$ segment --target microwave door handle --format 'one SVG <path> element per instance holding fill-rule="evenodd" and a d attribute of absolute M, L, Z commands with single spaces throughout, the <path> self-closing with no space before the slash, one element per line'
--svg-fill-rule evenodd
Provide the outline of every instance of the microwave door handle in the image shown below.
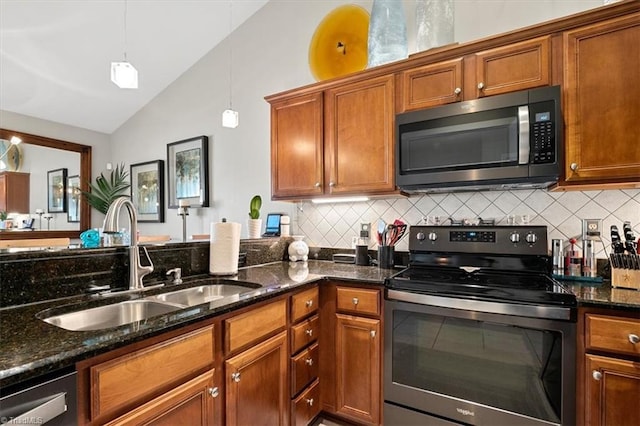
<path fill-rule="evenodd" d="M 529 118 L 529 113 L 528 106 L 519 106 L 518 109 L 519 140 L 518 157 L 518 164 L 528 164 L 530 155 L 530 141 Z"/>

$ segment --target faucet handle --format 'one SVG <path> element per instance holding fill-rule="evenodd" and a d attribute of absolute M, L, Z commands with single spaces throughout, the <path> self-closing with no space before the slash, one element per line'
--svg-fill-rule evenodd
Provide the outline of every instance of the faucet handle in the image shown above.
<path fill-rule="evenodd" d="M 172 283 L 178 285 L 176 284 L 180 284 L 184 281 L 181 278 L 181 268 L 178 267 L 171 269 L 166 272 L 166 275 L 169 276 L 174 273 L 174 279 Z"/>

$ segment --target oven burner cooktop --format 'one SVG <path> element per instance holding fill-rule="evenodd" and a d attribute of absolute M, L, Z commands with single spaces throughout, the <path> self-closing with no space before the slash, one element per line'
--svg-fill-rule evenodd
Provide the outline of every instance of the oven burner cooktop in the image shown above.
<path fill-rule="evenodd" d="M 470 227 L 444 226 L 412 226 L 409 231 L 410 267 L 387 279 L 386 286 L 390 289 L 417 294 L 426 294 L 447 297 L 480 300 L 484 301 L 573 307 L 577 306 L 576 297 L 562 284 L 551 277 L 551 268 L 547 242 L 547 229 L 543 226 L 492 226 Z"/>
<path fill-rule="evenodd" d="M 481 270 L 469 272 L 459 268 L 430 267 L 426 266 L 411 266 L 387 280 L 387 287 L 391 289 L 407 291 L 420 294 L 430 294 L 442 296 L 482 300 L 487 301 L 550 305 L 576 306 L 576 297 L 560 283 L 545 274 L 519 273 L 511 271 L 507 273 Z"/>

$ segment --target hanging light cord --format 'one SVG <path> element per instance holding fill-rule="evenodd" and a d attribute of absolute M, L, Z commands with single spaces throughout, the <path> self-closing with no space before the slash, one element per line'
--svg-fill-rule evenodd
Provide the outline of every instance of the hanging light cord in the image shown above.
<path fill-rule="evenodd" d="M 232 6 L 234 2 L 231 0 L 229 3 L 230 7 L 230 11 L 229 13 L 230 17 L 229 28 L 229 41 L 228 39 L 229 47 L 229 108 L 233 111 L 232 98 L 232 87 L 233 83 L 232 70 L 232 62 L 233 58 L 232 53 L 232 39 L 233 23 L 232 25 L 233 17 L 233 10 Z"/>
<path fill-rule="evenodd" d="M 127 0 L 124 1 L 125 4 L 124 11 L 124 62 L 128 62 L 127 57 Z"/>

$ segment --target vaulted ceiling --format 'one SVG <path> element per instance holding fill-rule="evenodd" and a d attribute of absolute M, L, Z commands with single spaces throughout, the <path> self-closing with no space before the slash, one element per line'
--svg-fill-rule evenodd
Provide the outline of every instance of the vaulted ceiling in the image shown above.
<path fill-rule="evenodd" d="M 235 28 L 266 4 L 267 0 L 0 0 L 0 109 L 110 134 L 213 48 Z M 125 50 L 128 61 L 136 67 L 139 73 L 139 90 L 120 89 L 110 81 L 110 65 L 112 61 L 123 61 Z"/>

